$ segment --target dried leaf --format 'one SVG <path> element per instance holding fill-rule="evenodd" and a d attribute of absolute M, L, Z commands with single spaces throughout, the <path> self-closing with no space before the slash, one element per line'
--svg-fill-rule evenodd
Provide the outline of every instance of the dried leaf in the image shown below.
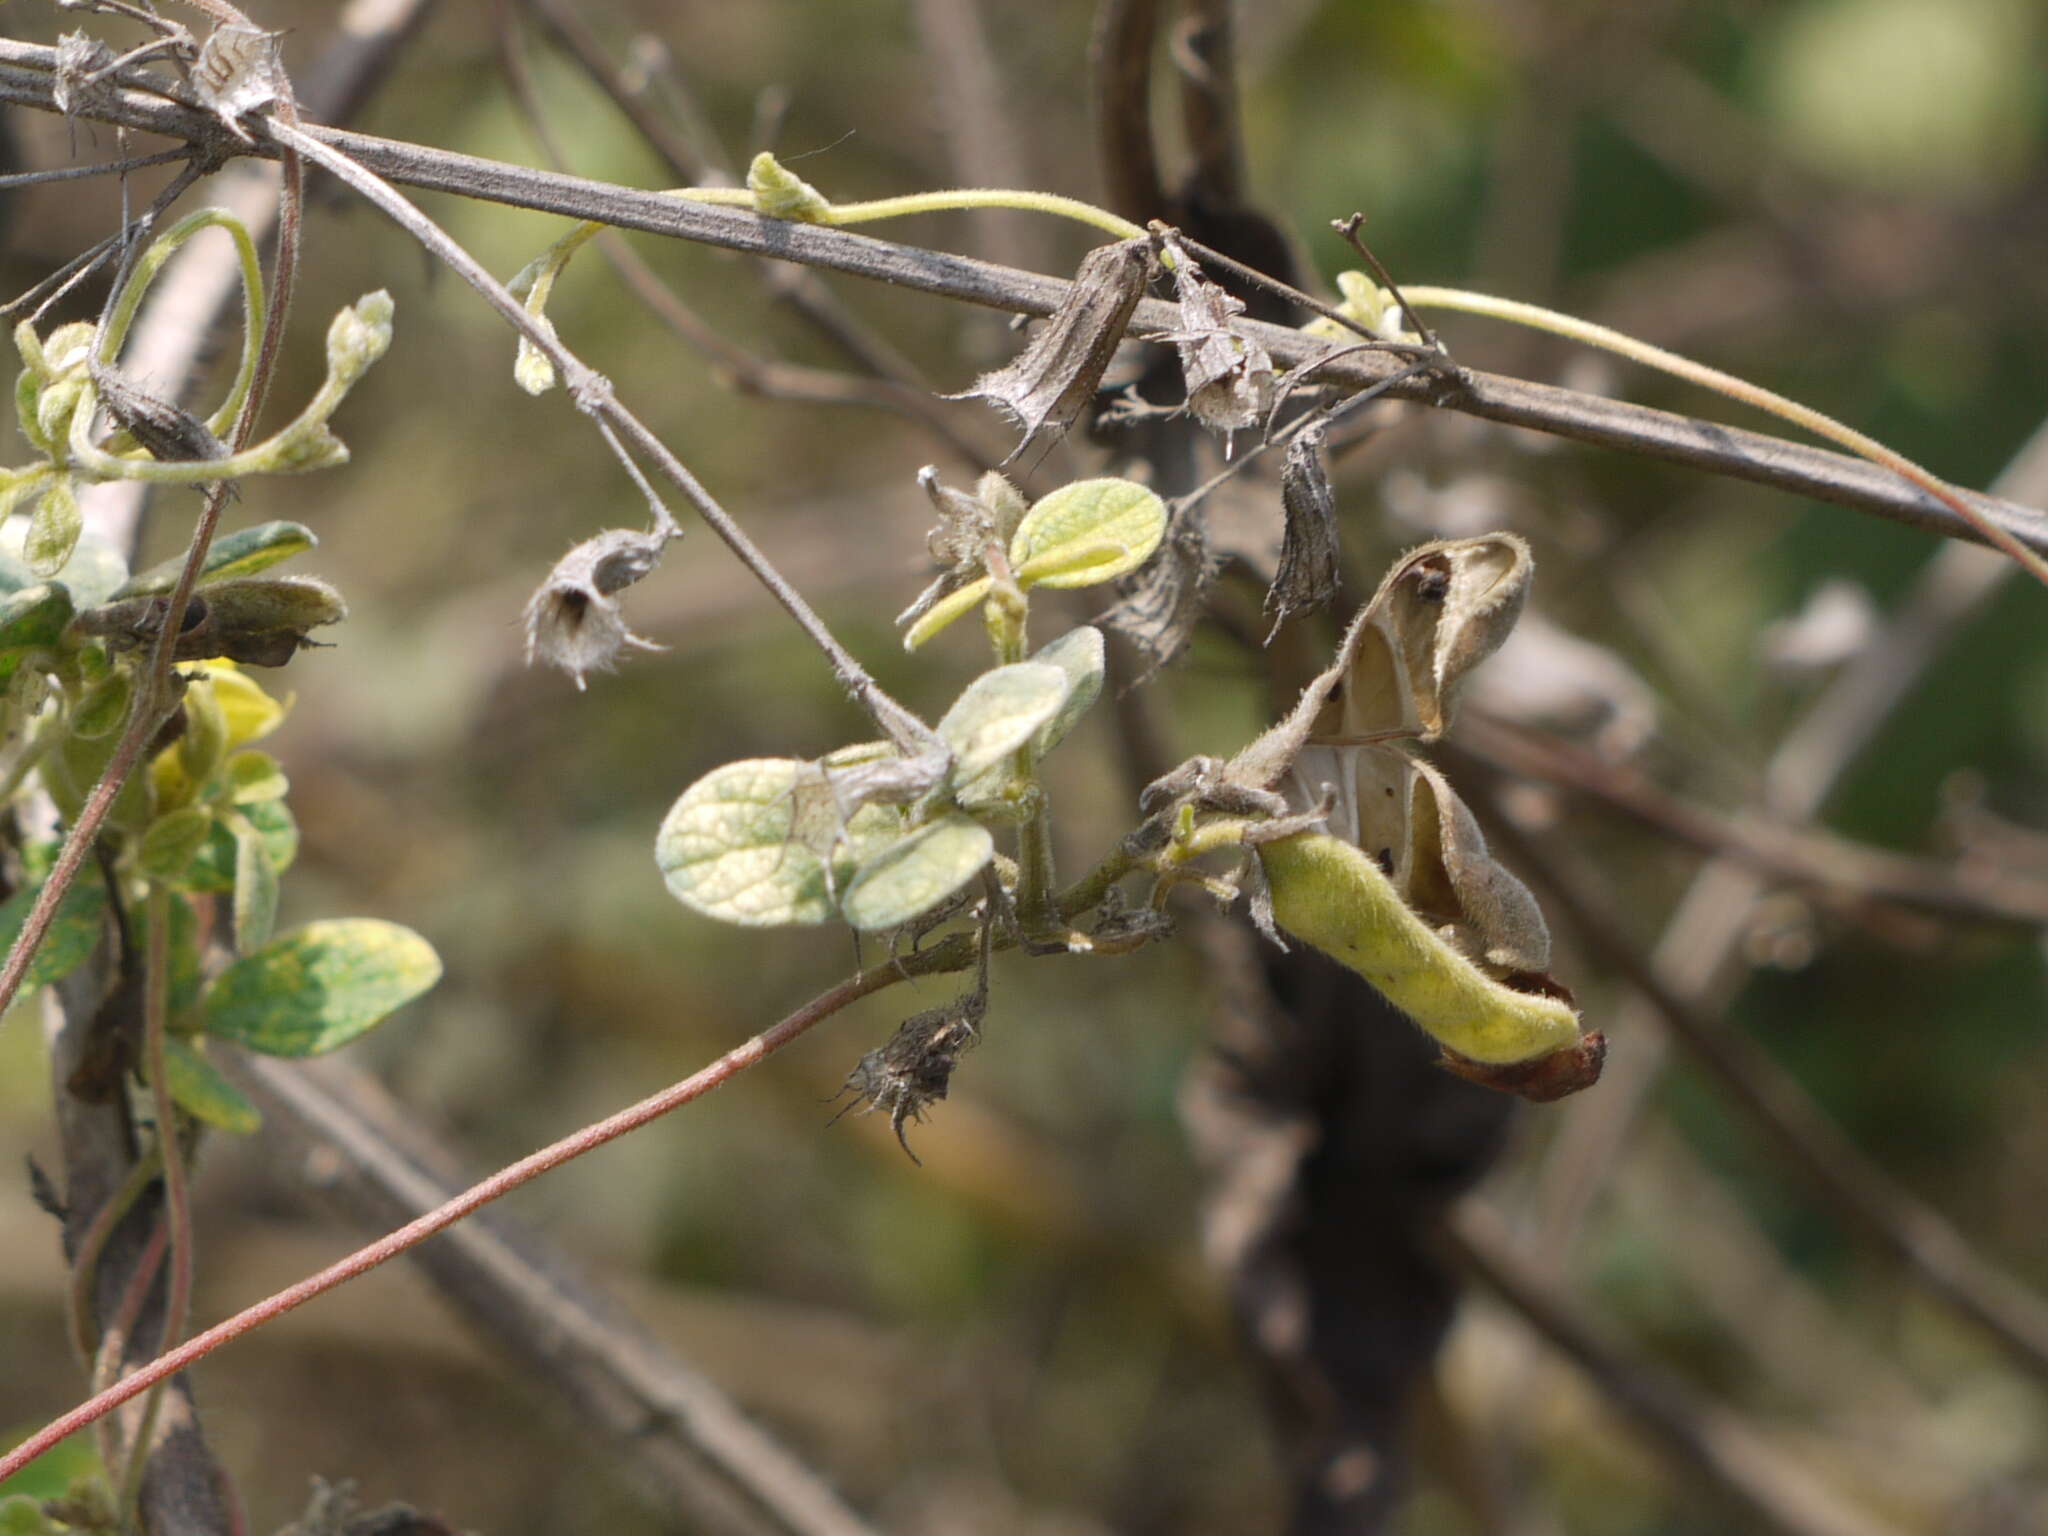
<path fill-rule="evenodd" d="M 1289 445 L 1280 478 L 1284 519 L 1283 542 L 1277 573 L 1265 599 L 1264 610 L 1275 615 L 1274 631 L 1295 613 L 1323 607 L 1335 598 L 1339 585 L 1339 539 L 1334 497 L 1324 459 L 1325 432 L 1320 426 L 1299 434 Z"/>
<path fill-rule="evenodd" d="M 1149 239 L 1140 238 L 1094 248 L 1085 258 L 1063 303 L 1038 331 L 1023 353 L 1005 368 L 983 375 L 972 389 L 952 398 L 985 398 L 1014 420 L 1024 433 L 1012 459 L 1045 431 L 1056 438 L 1072 426 L 1091 400 L 1144 290 L 1151 262 Z"/>
<path fill-rule="evenodd" d="M 1196 263 L 1170 235 L 1162 239 L 1171 256 L 1181 330 L 1160 338 L 1175 343 L 1182 366 L 1188 412 L 1210 430 L 1227 434 L 1257 426 L 1271 410 L 1275 391 L 1275 371 L 1269 354 L 1254 341 L 1236 332 L 1231 323 L 1246 310 L 1244 303 L 1202 275 Z"/>
<path fill-rule="evenodd" d="M 203 41 L 189 76 L 198 101 L 243 142 L 252 142 L 238 119 L 282 98 L 290 91 L 279 52 L 283 34 L 240 24 L 222 24 Z"/>
<path fill-rule="evenodd" d="M 1277 789 L 1306 743 L 1361 744 L 1408 737 L 1430 742 L 1443 732 L 1465 675 L 1504 641 L 1520 614 L 1534 566 L 1526 544 L 1514 534 L 1495 533 L 1482 538 L 1426 544 L 1399 560 L 1344 635 L 1331 667 L 1311 681 L 1292 712 L 1233 758 L 1226 775 L 1235 784 L 1256 789 Z"/>

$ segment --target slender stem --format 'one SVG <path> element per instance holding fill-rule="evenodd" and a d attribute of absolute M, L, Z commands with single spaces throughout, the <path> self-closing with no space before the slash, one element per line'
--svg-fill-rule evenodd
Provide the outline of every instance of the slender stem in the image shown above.
<path fill-rule="evenodd" d="M 588 1126 L 504 1168 L 441 1205 L 343 1259 L 215 1325 L 108 1387 L 0 1457 L 0 1483 L 62 1440 L 223 1345 L 399 1255 L 493 1201 L 565 1163 L 648 1124 L 715 1089 L 855 1001 L 915 975 L 959 968 L 972 960 L 943 945 L 846 980 L 685 1079 L 605 1119 Z"/>
<path fill-rule="evenodd" d="M 62 181 L 125 173 L 191 157 L 192 150 L 183 147 L 113 161 L 0 175 L 0 190 L 11 190 L 22 187 Z"/>
<path fill-rule="evenodd" d="M 1738 377 L 1600 325 L 1531 304 L 1451 288 L 1421 287 L 1408 290 L 1414 302 L 1509 321 L 1607 350 L 1727 396 L 1836 443 L 1867 460 L 1889 470 L 1944 504 L 2044 585 L 2048 585 L 2048 560 L 1975 508 L 1953 488 L 1911 460 L 1870 437 L 1814 409 Z"/>
<path fill-rule="evenodd" d="M 73 1341 L 84 1363 L 90 1365 L 98 1348 L 95 1327 L 93 1292 L 100 1258 L 116 1227 L 158 1175 L 156 1152 L 153 1148 L 130 1165 L 120 1185 L 103 1202 L 82 1235 L 72 1256 L 67 1308 Z"/>
<path fill-rule="evenodd" d="M 148 893 L 144 1001 L 144 1042 L 157 1143 L 165 1194 L 164 1228 L 168 1234 L 169 1273 L 159 1354 L 179 1343 L 189 1317 L 192 1276 L 192 1229 L 188 1178 L 178 1126 L 178 1112 L 169 1086 L 165 1038 L 168 1012 L 170 894 L 167 886 L 153 882 Z M 149 1462 L 152 1434 L 168 1378 L 151 1388 L 132 1444 L 118 1508 L 131 1518 L 139 1511 L 141 1483 Z"/>
<path fill-rule="evenodd" d="M 311 135 L 273 120 L 270 133 L 335 175 L 382 210 L 466 282 L 557 367 L 578 407 L 607 422 L 660 469 L 827 657 L 842 682 L 852 690 L 891 739 L 913 753 L 929 750 L 938 740 L 928 727 L 881 688 L 732 518 L 664 444 L 613 395 L 609 383 L 580 361 L 471 255 L 380 177 Z"/>
<path fill-rule="evenodd" d="M 1122 239 L 1143 238 L 1145 229 L 1108 211 L 1079 200 L 1055 194 L 1010 189 L 962 188 L 937 190 L 863 202 L 831 204 L 826 222 L 838 228 L 923 213 L 973 209 L 999 209 L 1024 212 L 1038 212 L 1071 219 Z"/>

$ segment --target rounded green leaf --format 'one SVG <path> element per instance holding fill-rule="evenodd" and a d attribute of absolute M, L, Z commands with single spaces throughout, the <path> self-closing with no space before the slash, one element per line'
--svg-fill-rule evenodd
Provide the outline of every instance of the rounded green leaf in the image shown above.
<path fill-rule="evenodd" d="M 110 672 L 87 690 L 70 715 L 70 728 L 76 735 L 89 739 L 105 737 L 120 727 L 126 720 L 132 696 L 132 686 L 127 672 Z"/>
<path fill-rule="evenodd" d="M 188 806 L 168 812 L 151 823 L 142 835 L 136 864 L 140 873 L 152 881 L 174 882 L 180 879 L 210 836 L 214 825 L 213 813 L 208 809 Z"/>
<path fill-rule="evenodd" d="M 174 1102 L 201 1122 L 234 1134 L 251 1135 L 261 1128 L 261 1115 L 254 1105 L 207 1060 L 193 1043 L 177 1035 L 165 1036 L 165 1081 Z"/>
<path fill-rule="evenodd" d="M 929 823 L 897 841 L 863 864 L 847 887 L 841 905 L 846 919 L 857 928 L 871 932 L 896 927 L 931 910 L 959 890 L 989 863 L 995 848 L 990 832 L 966 816 L 956 812 Z"/>
<path fill-rule="evenodd" d="M 227 967 L 206 991 L 203 1008 L 205 1031 L 268 1054 L 294 1057 L 324 1053 L 352 1040 L 431 987 L 443 972 L 439 958 L 427 940 L 398 924 L 359 918 L 316 922 L 279 937 Z"/>
<path fill-rule="evenodd" d="M 843 818 L 823 768 L 795 759 L 755 759 L 726 764 L 696 781 L 673 805 L 657 833 L 655 860 L 671 893 L 692 909 L 721 921 L 746 926 L 806 925 L 824 922 L 835 914 L 836 896 L 855 866 L 900 830 L 901 812 L 886 806 L 864 806 Z"/>
<path fill-rule="evenodd" d="M 1058 713 L 1072 686 L 1068 673 L 1058 666 L 1031 661 L 991 669 L 969 684 L 935 728 L 955 754 L 955 783 L 967 783 L 1031 740 L 1036 732 Z"/>
<path fill-rule="evenodd" d="M 1158 494 L 1135 482 L 1114 477 L 1078 481 L 1051 492 L 1035 504 L 1019 526 L 1008 555 L 1019 584 L 1066 588 L 1092 585 L 1130 573 L 1149 559 L 1164 537 L 1167 523 L 1166 507 Z"/>
<path fill-rule="evenodd" d="M 209 547 L 199 577 L 201 583 L 250 576 L 317 546 L 317 539 L 309 529 L 297 523 L 279 520 L 267 522 L 215 539 Z M 168 593 L 173 589 L 185 561 L 182 554 L 134 576 L 112 595 L 121 598 Z"/>

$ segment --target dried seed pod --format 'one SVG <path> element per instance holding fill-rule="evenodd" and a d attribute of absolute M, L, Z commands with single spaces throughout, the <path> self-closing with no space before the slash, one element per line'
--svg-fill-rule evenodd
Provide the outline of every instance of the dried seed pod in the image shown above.
<path fill-rule="evenodd" d="M 1071 427 L 1094 396 L 1106 368 L 1143 293 L 1151 265 L 1150 240 L 1141 238 L 1094 248 L 1084 260 L 1064 301 L 1013 363 L 980 377 L 972 389 L 950 398 L 988 400 L 1016 422 L 1024 434 L 1012 459 L 1045 431 L 1056 437 Z"/>
<path fill-rule="evenodd" d="M 202 43 L 190 71 L 190 81 L 198 101 L 243 142 L 252 142 L 238 119 L 287 96 L 290 88 L 281 60 L 280 45 L 284 34 L 235 23 L 219 25 Z"/>
<path fill-rule="evenodd" d="M 661 646 L 632 633 L 613 595 L 648 575 L 658 563 L 667 538 L 662 534 L 611 529 L 576 546 L 557 563 L 526 605 L 524 616 L 527 664 L 540 660 L 565 670 L 582 691 L 588 672 L 611 670 L 627 649 L 660 650 Z"/>
<path fill-rule="evenodd" d="M 1339 584 L 1339 539 L 1334 497 L 1324 460 L 1325 432 L 1320 426 L 1300 433 L 1289 445 L 1280 476 L 1284 521 L 1282 548 L 1277 573 L 1265 599 L 1264 610 L 1275 615 L 1274 633 L 1293 613 L 1323 607 L 1335 598 Z"/>
<path fill-rule="evenodd" d="M 194 462 L 227 457 L 229 448 L 197 418 L 168 401 L 144 391 L 116 368 L 95 361 L 88 366 L 100 403 L 119 426 L 158 462 Z"/>

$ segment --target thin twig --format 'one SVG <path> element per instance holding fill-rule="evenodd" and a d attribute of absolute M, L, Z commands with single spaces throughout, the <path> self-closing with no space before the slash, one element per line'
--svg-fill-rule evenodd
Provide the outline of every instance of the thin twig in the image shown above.
<path fill-rule="evenodd" d="M 54 1445 L 226 1343 L 389 1261 L 487 1204 L 559 1166 L 643 1126 L 702 1096 L 786 1045 L 849 1004 L 915 974 L 949 968 L 934 961 L 942 952 L 935 949 L 842 982 L 687 1078 L 495 1172 L 461 1194 L 341 1260 L 213 1326 L 70 1411 L 0 1457 L 1 1482 Z M 944 953 L 964 966 L 968 957 Z"/>
<path fill-rule="evenodd" d="M 835 229 L 766 219 L 749 213 L 310 125 L 305 133 L 394 182 L 638 229 L 834 270 L 1014 312 L 1050 315 L 1069 285 L 1055 279 Z M 1842 505 L 1950 538 L 1983 541 L 1967 521 L 1883 469 L 1851 457 L 1746 430 L 1544 385 L 1464 369 L 1458 391 L 1445 392 L 1431 379 L 1410 380 L 1390 391 L 1396 397 L 1677 463 Z M 80 114 L 220 146 L 223 153 L 253 152 L 227 142 L 204 115 L 133 92 L 120 92 Z M 50 51 L 0 39 L 0 101 L 51 110 L 49 78 L 27 65 L 46 61 Z M 2048 551 L 2048 516 L 2034 508 L 1969 494 L 1971 508 L 2036 551 Z M 1307 361 L 1328 343 L 1284 327 L 1239 320 L 1239 328 L 1286 367 Z M 1332 381 L 1365 388 L 1398 370 L 1397 359 L 1359 356 L 1330 365 Z M 1148 299 L 1133 316 L 1136 325 L 1168 334 L 1178 322 L 1172 305 Z"/>

